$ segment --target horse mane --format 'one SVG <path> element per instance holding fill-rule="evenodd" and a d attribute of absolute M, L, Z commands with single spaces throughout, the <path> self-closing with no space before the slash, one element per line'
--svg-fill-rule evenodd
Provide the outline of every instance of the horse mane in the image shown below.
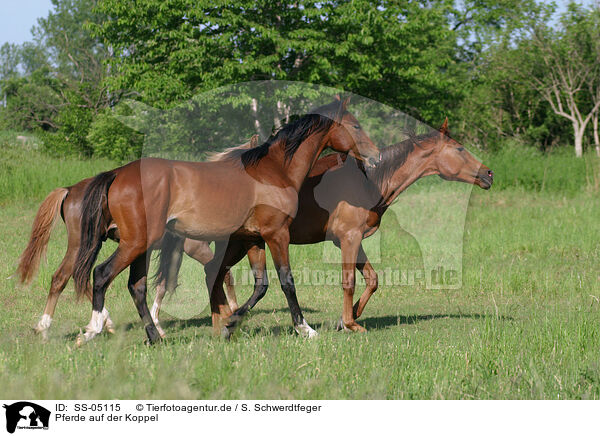
<path fill-rule="evenodd" d="M 404 164 L 411 152 L 413 152 L 416 146 L 421 148 L 421 143 L 439 134 L 439 131 L 435 130 L 424 134 L 416 135 L 413 131 L 407 132 L 408 138 L 398 143 L 385 147 L 380 150 L 380 159 L 374 167 L 366 169 L 368 177 L 381 188 L 388 179 L 392 176 L 394 172 Z"/>
<path fill-rule="evenodd" d="M 258 145 L 259 135 L 255 134 L 251 138 L 248 142 L 237 146 L 227 148 L 221 152 L 213 152 L 208 155 L 207 161 L 211 162 L 220 161 L 226 160 L 230 158 L 232 154 L 236 154 L 240 150 L 244 151 L 255 147 Z"/>
<path fill-rule="evenodd" d="M 285 163 L 289 162 L 293 157 L 302 142 L 310 135 L 324 130 L 330 128 L 334 121 L 343 102 L 337 100 L 333 102 L 315 109 L 310 112 L 287 124 L 273 134 L 261 145 L 254 147 L 248 147 L 242 146 L 234 147 L 218 154 L 218 160 L 236 160 L 240 159 L 243 166 L 247 167 L 256 165 L 261 159 L 267 155 L 271 146 L 275 144 L 280 144 L 284 147 Z"/>

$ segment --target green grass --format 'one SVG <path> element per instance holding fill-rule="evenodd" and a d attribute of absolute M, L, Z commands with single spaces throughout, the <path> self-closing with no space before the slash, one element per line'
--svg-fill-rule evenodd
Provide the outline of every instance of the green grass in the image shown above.
<path fill-rule="evenodd" d="M 40 147 L 39 140 L 34 136 L 26 134 L 27 140 L 23 142 L 15 140 L 17 133 L 13 132 L 0 132 L 0 205 L 22 200 L 43 198 L 56 187 L 69 186 L 87 177 L 94 175 L 99 172 L 113 168 L 116 164 L 106 159 L 81 159 L 52 157 L 37 151 Z"/>
<path fill-rule="evenodd" d="M 580 159 L 575 158 L 572 147 L 564 147 L 545 154 L 531 147 L 513 144 L 509 142 L 496 153 L 483 153 L 480 157 L 496 173 L 494 188 L 499 190 L 515 188 L 535 192 L 559 192 L 571 195 L 584 191 L 597 192 L 600 187 L 600 159 L 590 150 Z"/>
<path fill-rule="evenodd" d="M 119 331 L 114 335 L 103 334 L 79 350 L 73 348 L 75 336 L 90 319 L 90 304 L 75 302 L 71 283 L 61 298 L 47 344 L 30 331 L 41 315 L 52 273 L 61 260 L 66 245 L 64 226 L 59 222 L 48 249 L 48 261 L 30 288 L 21 288 L 10 278 L 29 235 L 30 226 L 43 194 L 5 203 L 0 211 L 0 331 L 0 398 L 252 398 L 359 399 L 382 398 L 405 399 L 537 399 L 600 398 L 600 274 L 598 270 L 600 254 L 600 201 L 592 192 L 555 193 L 493 188 L 487 192 L 474 188 L 468 212 L 464 243 L 463 287 L 455 291 L 429 290 L 420 285 L 394 286 L 383 284 L 371 300 L 359 322 L 370 330 L 365 335 L 336 332 L 333 326 L 340 316 L 342 292 L 339 286 L 298 286 L 298 297 L 308 322 L 321 333 L 317 338 L 308 341 L 294 334 L 284 296 L 273 279 L 269 292 L 250 315 L 230 343 L 213 336 L 205 296 L 178 291 L 169 303 L 169 311 L 190 318 L 186 321 L 164 314 L 162 319 L 170 339 L 150 348 L 143 344 L 145 334 L 125 285 L 126 275 L 119 276 L 107 293 L 107 305 Z M 400 232 L 391 239 L 377 270 L 399 265 L 407 269 L 423 267 L 419 246 L 410 235 Z M 295 270 L 321 267 L 322 245 L 292 247 L 291 257 Z M 251 293 L 248 285 L 237 286 L 240 301 Z M 187 273 L 182 288 L 191 287 L 199 278 Z M 382 231 L 396 225 L 393 217 L 385 215 Z M 99 258 L 106 258 L 115 245 L 107 243 Z"/>

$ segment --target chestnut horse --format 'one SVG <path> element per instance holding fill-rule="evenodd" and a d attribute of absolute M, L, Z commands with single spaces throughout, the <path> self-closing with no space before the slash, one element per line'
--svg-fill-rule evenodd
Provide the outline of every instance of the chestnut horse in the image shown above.
<path fill-rule="evenodd" d="M 484 189 L 489 189 L 493 182 L 493 172 L 475 158 L 457 142 L 449 137 L 447 119 L 438 131 L 410 138 L 400 143 L 382 149 L 380 161 L 373 168 L 366 168 L 366 175 L 354 159 L 348 158 L 343 164 L 340 154 L 329 155 L 319 160 L 302 187 L 299 196 L 298 212 L 289 228 L 290 244 L 311 244 L 327 240 L 333 241 L 342 250 L 343 289 L 344 293 L 342 316 L 338 328 L 353 331 L 364 331 L 363 327 L 356 323 L 369 299 L 377 288 L 377 275 L 362 247 L 361 241 L 378 230 L 383 215 L 399 194 L 421 177 L 438 174 L 443 179 L 475 184 Z M 247 302 L 234 312 L 223 333 L 228 337 L 246 312 L 250 309 L 265 295 L 268 285 L 266 278 L 264 245 L 256 244 L 246 247 L 256 282 L 254 293 Z M 353 305 L 356 267 L 365 278 L 366 288 L 359 300 Z M 175 280 L 162 261 L 160 275 L 170 282 Z M 157 290 L 157 301 L 161 300 L 166 289 L 174 286 L 168 285 Z M 188 249 L 195 245 L 207 244 L 200 241 L 188 241 Z M 161 251 L 161 257 L 170 256 L 168 247 Z M 236 253 L 232 258 L 244 254 Z"/>
<path fill-rule="evenodd" d="M 119 232 L 118 249 L 104 262 L 94 269 L 92 296 L 92 317 L 78 343 L 89 340 L 102 331 L 104 320 L 103 311 L 106 288 L 119 273 L 130 265 L 128 288 L 144 325 L 150 344 L 160 337 L 146 304 L 146 285 L 149 254 L 158 247 L 166 231 L 183 238 L 217 241 L 215 258 L 206 265 L 206 281 L 211 293 L 211 311 L 215 327 L 231 315 L 222 287 L 225 274 L 220 266 L 235 263 L 240 260 L 230 256 L 225 247 L 243 245 L 243 240 L 264 241 L 269 245 L 296 331 L 308 337 L 317 334 L 305 321 L 298 303 L 289 262 L 289 225 L 297 209 L 300 187 L 320 154 L 327 147 L 342 152 L 348 152 L 372 165 L 378 160 L 379 151 L 361 128 L 356 118 L 346 110 L 347 102 L 338 99 L 287 125 L 258 148 L 232 150 L 225 160 L 214 162 L 186 162 L 151 158 L 135 161 L 115 171 L 109 171 L 96 176 L 86 189 L 82 206 L 81 237 L 73 274 L 77 291 L 89 287 L 90 274 L 102 243 L 103 230 L 112 218 Z"/>

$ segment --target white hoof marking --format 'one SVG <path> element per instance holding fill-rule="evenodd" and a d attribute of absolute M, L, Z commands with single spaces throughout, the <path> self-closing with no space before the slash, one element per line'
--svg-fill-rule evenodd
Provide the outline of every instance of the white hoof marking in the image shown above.
<path fill-rule="evenodd" d="M 303 337 L 312 338 L 318 335 L 318 333 L 308 325 L 305 319 L 304 318 L 302 324 L 297 325 L 296 324 L 295 329 L 299 335 Z"/>
<path fill-rule="evenodd" d="M 83 342 L 87 342 L 94 338 L 94 337 L 102 332 L 104 322 L 104 318 L 102 313 L 97 311 L 93 311 L 92 316 L 90 322 L 86 327 L 86 331 L 83 335 L 79 335 L 78 342 L 79 343 L 81 339 Z"/>
<path fill-rule="evenodd" d="M 159 312 L 160 308 L 157 302 L 155 301 L 151 309 L 151 316 L 155 324 L 158 324 L 158 320 Z"/>
<path fill-rule="evenodd" d="M 38 333 L 41 333 L 48 329 L 49 329 L 50 325 L 51 325 L 52 319 L 48 314 L 43 314 L 35 329 Z"/>
<path fill-rule="evenodd" d="M 113 322 L 110 316 L 108 311 L 105 307 L 102 312 L 102 315 L 104 319 L 104 326 L 108 332 L 112 334 L 115 333 L 115 327 Z"/>

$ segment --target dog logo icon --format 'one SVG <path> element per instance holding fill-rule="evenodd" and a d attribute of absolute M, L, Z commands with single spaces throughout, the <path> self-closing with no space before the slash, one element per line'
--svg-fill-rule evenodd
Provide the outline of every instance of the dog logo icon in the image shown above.
<path fill-rule="evenodd" d="M 2 405 L 6 410 L 6 428 L 9 433 L 14 433 L 16 429 L 48 429 L 50 416 L 51 412 L 45 408 L 34 403 L 22 401 L 23 402 L 17 402 L 10 405 Z"/>

